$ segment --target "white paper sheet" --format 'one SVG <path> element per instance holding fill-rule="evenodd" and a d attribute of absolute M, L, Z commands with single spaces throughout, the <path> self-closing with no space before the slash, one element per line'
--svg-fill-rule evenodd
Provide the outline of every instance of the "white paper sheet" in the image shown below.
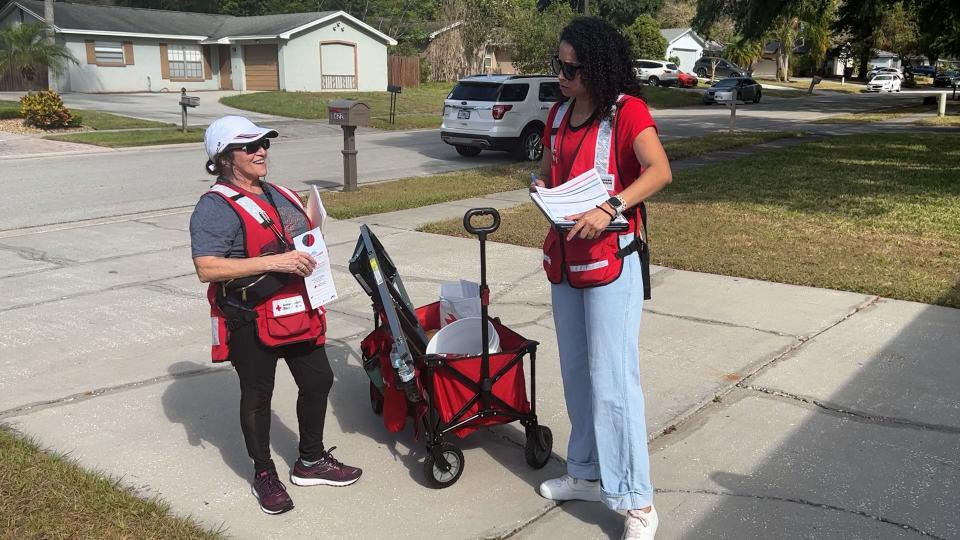
<path fill-rule="evenodd" d="M 554 188 L 537 187 L 535 192 L 530 193 L 531 198 L 550 220 L 559 225 L 573 225 L 572 221 L 566 219 L 566 217 L 588 211 L 607 201 L 610 196 L 596 170 L 592 168 L 580 175 Z M 627 223 L 622 216 L 618 216 L 612 223 L 623 224 Z"/>
<path fill-rule="evenodd" d="M 338 297 L 332 273 L 329 255 L 319 226 L 293 239 L 295 249 L 306 252 L 314 258 L 317 264 L 313 272 L 304 278 L 309 301 L 312 309 L 317 309 L 337 299 Z"/>
<path fill-rule="evenodd" d="M 322 230 L 327 216 L 318 188 L 314 184 L 311 189 L 306 210 L 307 215 L 315 226 Z"/>

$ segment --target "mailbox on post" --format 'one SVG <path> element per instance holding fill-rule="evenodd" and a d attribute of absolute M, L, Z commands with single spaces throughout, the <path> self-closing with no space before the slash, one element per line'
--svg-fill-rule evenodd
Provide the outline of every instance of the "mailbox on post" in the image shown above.
<path fill-rule="evenodd" d="M 182 132 L 187 133 L 187 109 L 197 107 L 201 98 L 193 96 L 186 96 L 186 88 L 181 88 L 181 95 L 179 103 L 182 110 L 181 121 L 182 119 Z"/>
<path fill-rule="evenodd" d="M 357 181 L 357 174 L 355 136 L 356 126 L 369 126 L 371 118 L 369 106 L 365 103 L 349 100 L 334 100 L 328 103 L 328 117 L 330 125 L 340 125 L 344 135 L 344 147 L 342 151 L 344 162 L 344 191 L 354 191 L 358 190 Z"/>

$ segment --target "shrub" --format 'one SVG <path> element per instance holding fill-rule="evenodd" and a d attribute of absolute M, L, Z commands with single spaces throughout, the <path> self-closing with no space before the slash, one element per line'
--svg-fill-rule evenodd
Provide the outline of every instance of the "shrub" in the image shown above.
<path fill-rule="evenodd" d="M 70 124 L 72 116 L 69 110 L 65 107 L 59 94 L 50 90 L 28 93 L 20 99 L 20 109 L 21 115 L 24 119 L 25 124 L 45 129 L 66 128 Z"/>
<path fill-rule="evenodd" d="M 67 125 L 69 127 L 82 127 L 82 117 L 79 113 L 71 112 L 71 117 Z"/>

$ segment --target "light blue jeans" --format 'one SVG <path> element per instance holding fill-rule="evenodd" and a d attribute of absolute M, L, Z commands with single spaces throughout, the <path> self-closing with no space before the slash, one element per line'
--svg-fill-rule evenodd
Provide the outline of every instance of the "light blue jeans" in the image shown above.
<path fill-rule="evenodd" d="M 652 496 L 643 393 L 640 384 L 638 340 L 643 303 L 643 286 L 639 257 L 635 253 L 626 257 L 620 278 L 608 285 L 583 289 L 572 288 L 565 282 L 552 286 L 552 301 L 566 405 L 572 427 L 568 445 L 567 470 L 573 478 L 601 481 L 602 500 L 611 510 L 642 509 L 652 504 Z M 621 235 L 621 246 L 628 244 L 633 235 Z"/>

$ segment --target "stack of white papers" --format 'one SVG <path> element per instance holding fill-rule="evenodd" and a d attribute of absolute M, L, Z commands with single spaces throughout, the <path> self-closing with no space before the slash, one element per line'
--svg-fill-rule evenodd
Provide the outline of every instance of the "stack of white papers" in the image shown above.
<path fill-rule="evenodd" d="M 589 170 L 559 186 L 554 188 L 537 187 L 535 192 L 531 192 L 529 196 L 551 222 L 562 227 L 574 225 L 573 221 L 566 219 L 566 217 L 592 210 L 608 200 L 610 196 L 595 168 Z M 611 224 L 612 228 L 621 228 L 628 224 L 621 214 Z"/>

